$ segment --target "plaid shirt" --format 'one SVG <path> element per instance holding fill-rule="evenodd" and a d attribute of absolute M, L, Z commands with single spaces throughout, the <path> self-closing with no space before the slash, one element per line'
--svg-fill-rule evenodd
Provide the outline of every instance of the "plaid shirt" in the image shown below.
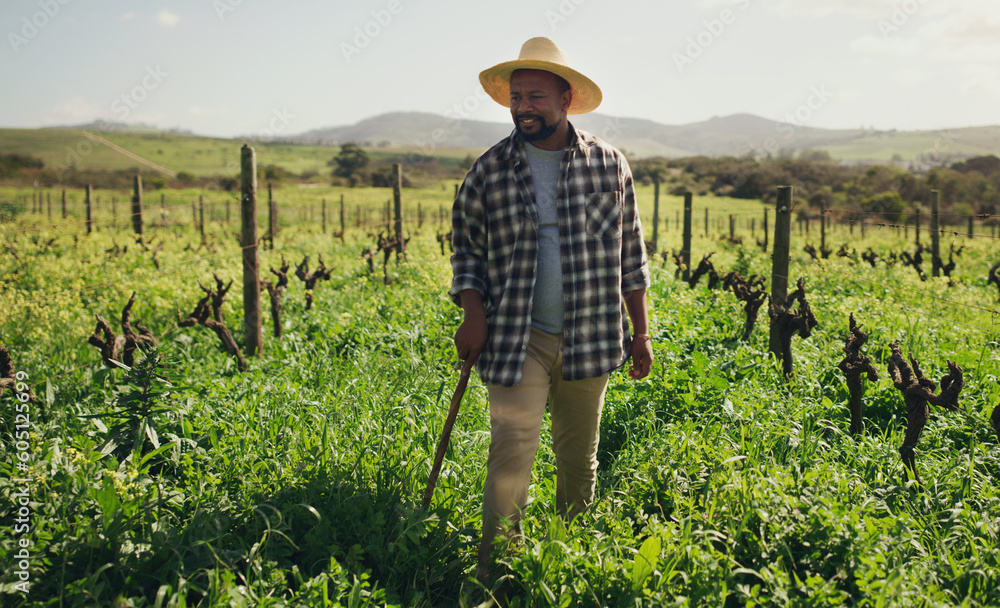
<path fill-rule="evenodd" d="M 563 338 L 563 378 L 569 381 L 599 376 L 621 366 L 627 360 L 631 339 L 622 294 L 649 287 L 649 271 L 628 160 L 617 149 L 589 134 L 571 128 L 571 143 L 563 154 L 557 192 L 557 207 L 563 282 L 564 317 Z M 476 160 L 461 186 L 453 208 L 453 283 L 449 293 L 457 305 L 460 291 L 474 289 L 482 295 L 488 326 L 487 342 L 476 368 L 484 382 L 512 387 L 520 383 L 530 332 L 537 252 L 537 213 L 529 166 L 521 139 L 515 131 Z"/>

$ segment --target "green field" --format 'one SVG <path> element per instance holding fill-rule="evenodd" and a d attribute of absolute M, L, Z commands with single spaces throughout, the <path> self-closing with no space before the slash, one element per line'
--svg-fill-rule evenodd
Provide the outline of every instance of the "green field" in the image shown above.
<path fill-rule="evenodd" d="M 177 173 L 186 172 L 196 176 L 237 175 L 239 170 L 241 139 L 227 139 L 159 132 L 92 132 L 143 158 Z M 80 131 L 69 129 L 0 129 L 0 152 L 26 154 L 42 159 L 47 167 L 63 168 L 74 164 L 79 168 L 114 170 L 125 170 L 141 166 L 137 161 L 87 137 Z M 258 155 L 258 166 L 274 164 L 298 175 L 309 170 L 328 177 L 331 170 L 326 164 L 340 151 L 340 146 L 325 146 L 275 143 L 264 141 L 252 141 Z M 423 152 L 417 147 L 398 147 L 394 148 L 372 148 L 366 150 L 373 162 L 388 159 L 404 159 Z M 457 161 L 470 154 L 477 156 L 484 150 L 471 148 L 440 148 L 434 149 L 434 156 L 441 159 Z M 152 176 L 158 173 L 150 169 Z"/>
<path fill-rule="evenodd" d="M 904 160 L 927 164 L 934 164 L 945 158 L 981 156 L 995 154 L 1000 146 L 1000 127 L 980 127 L 972 128 L 946 129 L 936 132 L 929 131 L 915 132 L 884 132 L 861 137 L 847 144 L 821 146 L 835 159 L 848 161 L 888 162 L 895 160 Z"/>
<path fill-rule="evenodd" d="M 160 216 L 160 192 L 146 192 L 147 249 L 127 230 L 127 192 L 100 192 L 97 231 L 86 236 L 77 191 L 66 220 L 48 215 L 30 213 L 31 190 L 0 189 L 0 209 L 14 216 L 0 224 L 0 341 L 35 392 L 28 428 L 17 428 L 13 391 L 3 391 L 0 466 L 0 590 L 3 606 L 476 606 L 485 596 L 473 577 L 489 431 L 485 389 L 476 378 L 469 386 L 430 510 L 421 509 L 420 500 L 457 375 L 452 337 L 462 315 L 446 296 L 451 271 L 435 237 L 450 228 L 437 215 L 450 207 L 454 181 L 403 192 L 410 243 L 405 261 L 370 272 L 360 252 L 373 246 L 390 189 L 286 186 L 275 190 L 282 224 L 273 248 L 261 250 L 262 276 L 285 260 L 292 265 L 282 310 L 283 337 L 275 339 L 264 293 L 264 350 L 242 374 L 208 327 L 178 327 L 177 317 L 189 315 L 215 275 L 234 284 L 221 310 L 225 324 L 241 344 L 243 297 L 235 195 L 209 190 L 162 191 L 168 213 Z M 820 244 L 815 222 L 809 234 L 793 229 L 789 280 L 806 279 L 806 294 L 819 323 L 809 338 L 794 338 L 795 372 L 787 382 L 769 353 L 766 305 L 748 342 L 739 341 L 745 313 L 731 292 L 678 281 L 672 260 L 652 255 L 651 328 L 657 360 L 650 378 L 637 382 L 613 373 L 603 418 L 597 501 L 581 520 L 566 525 L 555 514 L 554 461 L 546 428 L 535 467 L 523 542 L 504 559 L 516 606 L 992 606 L 1000 604 L 1000 447 L 988 417 L 1000 399 L 997 288 L 984 282 L 997 250 L 989 232 L 942 236 L 941 247 L 964 246 L 952 276 L 920 280 L 912 268 L 838 256 L 814 263 L 801 247 Z M 694 210 L 693 262 L 711 252 L 717 270 L 770 275 L 770 255 L 757 247 L 764 207 L 759 201 L 697 197 Z M 964 371 L 959 412 L 933 407 L 915 455 L 923 489 L 905 481 L 899 454 L 907 410 L 885 367 L 894 339 L 936 383 L 953 360 Z M 158 379 L 140 363 L 129 373 L 107 368 L 89 341 L 98 313 L 119 333 L 122 307 L 135 291 L 132 319 L 157 336 Z M 864 434 L 848 434 L 847 387 L 839 367 L 851 312 L 869 336 L 863 351 L 878 369 L 878 380 L 866 382 Z M 880 253 L 913 251 L 914 234 L 891 228 L 833 226 L 827 247 Z M 679 196 L 661 198 L 660 251 L 680 250 Z M 304 286 L 292 271 L 307 254 L 313 269 L 320 254 L 332 274 L 314 288 L 315 304 L 306 312 Z M 101 454 L 116 425 L 144 421 L 156 431 L 127 436 Z M 30 555 L 27 594 L 17 589 L 22 538 Z M 208 207 L 204 243 L 190 208 L 200 195 Z M 18 533 L 15 520 L 26 487 L 31 531 Z M 637 192 L 649 240 L 653 189 Z M 732 213 L 743 247 L 722 242 Z M 348 214 L 343 239 L 335 238 L 341 194 Z M 325 235 L 318 216 L 323 198 L 331 214 Z"/>

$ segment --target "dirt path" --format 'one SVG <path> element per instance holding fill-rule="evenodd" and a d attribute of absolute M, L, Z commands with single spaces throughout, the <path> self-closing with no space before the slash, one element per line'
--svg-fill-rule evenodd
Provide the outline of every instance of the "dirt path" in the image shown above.
<path fill-rule="evenodd" d="M 170 170 L 158 164 L 152 162 L 125 149 L 113 143 L 98 135 L 85 131 L 81 131 L 82 134 L 94 141 L 101 143 L 130 158 L 151 168 L 161 172 L 170 177 L 176 177 L 176 172 Z"/>

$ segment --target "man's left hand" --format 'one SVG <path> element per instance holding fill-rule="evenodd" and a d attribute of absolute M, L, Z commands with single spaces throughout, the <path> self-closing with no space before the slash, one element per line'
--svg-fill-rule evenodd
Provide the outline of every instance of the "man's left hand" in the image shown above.
<path fill-rule="evenodd" d="M 641 337 L 637 339 L 633 339 L 631 346 L 631 366 L 628 373 L 631 378 L 637 380 L 645 377 L 651 372 L 651 365 L 654 358 L 651 342 L 647 337 Z"/>

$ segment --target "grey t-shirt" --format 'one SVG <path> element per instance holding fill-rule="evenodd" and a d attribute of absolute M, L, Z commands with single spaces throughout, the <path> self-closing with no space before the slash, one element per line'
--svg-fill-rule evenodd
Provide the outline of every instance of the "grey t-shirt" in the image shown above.
<path fill-rule="evenodd" d="M 538 254 L 532 311 L 532 326 L 549 333 L 561 333 L 563 326 L 564 313 L 561 260 L 556 200 L 560 166 L 564 150 L 550 151 L 540 149 L 529 143 L 525 143 L 525 149 L 530 169 L 534 189 L 538 220 Z"/>

